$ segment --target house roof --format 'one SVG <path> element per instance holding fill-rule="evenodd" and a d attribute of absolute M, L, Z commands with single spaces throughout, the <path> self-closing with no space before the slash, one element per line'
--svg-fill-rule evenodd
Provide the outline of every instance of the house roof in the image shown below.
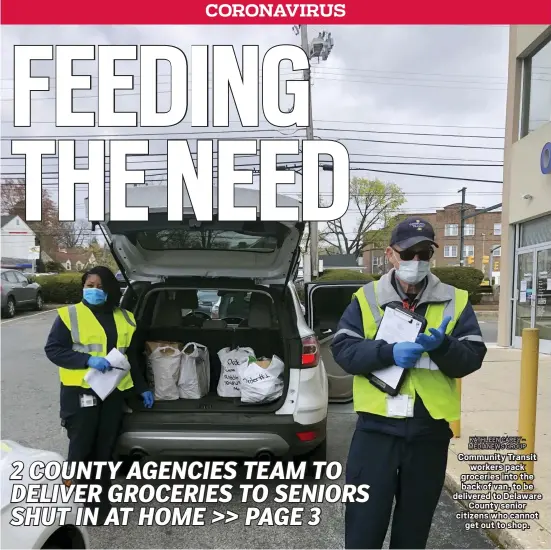
<path fill-rule="evenodd" d="M 53 255 L 58 262 L 65 263 L 68 259 L 71 263 L 75 263 L 79 261 L 85 264 L 89 261 L 93 254 L 92 252 L 72 251 L 66 252 L 56 251 Z"/>
<path fill-rule="evenodd" d="M 1 216 L 1 227 L 2 227 L 18 216 L 15 215 L 5 215 Z"/>
<path fill-rule="evenodd" d="M 337 267 L 358 267 L 357 259 L 353 255 L 339 254 L 332 255 L 320 255 L 319 259 L 323 260 L 323 264 L 324 268 Z"/>

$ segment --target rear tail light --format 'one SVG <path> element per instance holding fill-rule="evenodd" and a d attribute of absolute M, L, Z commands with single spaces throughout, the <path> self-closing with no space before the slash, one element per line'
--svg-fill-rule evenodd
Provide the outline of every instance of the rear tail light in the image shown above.
<path fill-rule="evenodd" d="M 308 431 L 310 432 L 297 432 L 296 434 L 300 441 L 306 442 L 315 440 L 317 437 L 317 433 L 313 431 Z"/>
<path fill-rule="evenodd" d="M 315 336 L 310 336 L 302 339 L 302 349 L 301 368 L 308 368 L 314 367 L 318 366 L 320 353 L 319 350 L 319 342 Z"/>

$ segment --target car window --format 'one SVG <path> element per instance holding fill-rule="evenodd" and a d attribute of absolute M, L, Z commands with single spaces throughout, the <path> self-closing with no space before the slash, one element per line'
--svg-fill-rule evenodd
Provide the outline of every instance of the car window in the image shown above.
<path fill-rule="evenodd" d="M 7 280 L 6 273 L 2 273 L 1 276 L 1 278 L 2 280 L 7 282 Z"/>
<path fill-rule="evenodd" d="M 26 283 L 30 282 L 28 280 L 23 274 L 19 273 L 15 273 L 15 274 L 17 278 L 20 283 Z"/>
<path fill-rule="evenodd" d="M 16 276 L 14 272 L 8 271 L 10 272 L 6 272 L 6 280 L 11 283 L 17 283 L 18 281 Z"/>

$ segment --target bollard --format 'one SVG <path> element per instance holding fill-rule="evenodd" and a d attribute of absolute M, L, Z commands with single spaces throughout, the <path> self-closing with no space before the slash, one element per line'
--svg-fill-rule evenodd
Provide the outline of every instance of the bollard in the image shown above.
<path fill-rule="evenodd" d="M 525 449 L 519 450 L 519 454 L 527 455 L 535 452 L 535 437 L 537 402 L 538 370 L 539 356 L 539 329 L 526 328 L 522 332 L 521 370 L 520 378 L 519 418 L 518 431 L 519 437 L 523 438 L 526 445 Z M 534 461 L 530 461 L 525 463 L 527 474 L 533 475 L 534 471 Z"/>
<path fill-rule="evenodd" d="M 461 416 L 459 419 L 450 423 L 450 427 L 453 433 L 454 438 L 460 438 L 461 434 Z M 460 416 L 461 414 L 461 408 L 462 386 L 462 379 L 456 379 L 456 390 L 459 394 L 460 410 Z"/>

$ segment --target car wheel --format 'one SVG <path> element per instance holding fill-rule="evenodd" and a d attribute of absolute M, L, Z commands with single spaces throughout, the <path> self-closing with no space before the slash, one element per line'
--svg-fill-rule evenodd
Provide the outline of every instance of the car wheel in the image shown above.
<path fill-rule="evenodd" d="M 40 311 L 43 309 L 44 305 L 44 301 L 41 293 L 38 293 L 36 297 L 35 309 L 36 311 Z"/>
<path fill-rule="evenodd" d="M 16 309 L 16 305 L 15 300 L 13 297 L 9 297 L 4 311 L 4 316 L 8 318 L 13 318 L 15 315 Z"/>

